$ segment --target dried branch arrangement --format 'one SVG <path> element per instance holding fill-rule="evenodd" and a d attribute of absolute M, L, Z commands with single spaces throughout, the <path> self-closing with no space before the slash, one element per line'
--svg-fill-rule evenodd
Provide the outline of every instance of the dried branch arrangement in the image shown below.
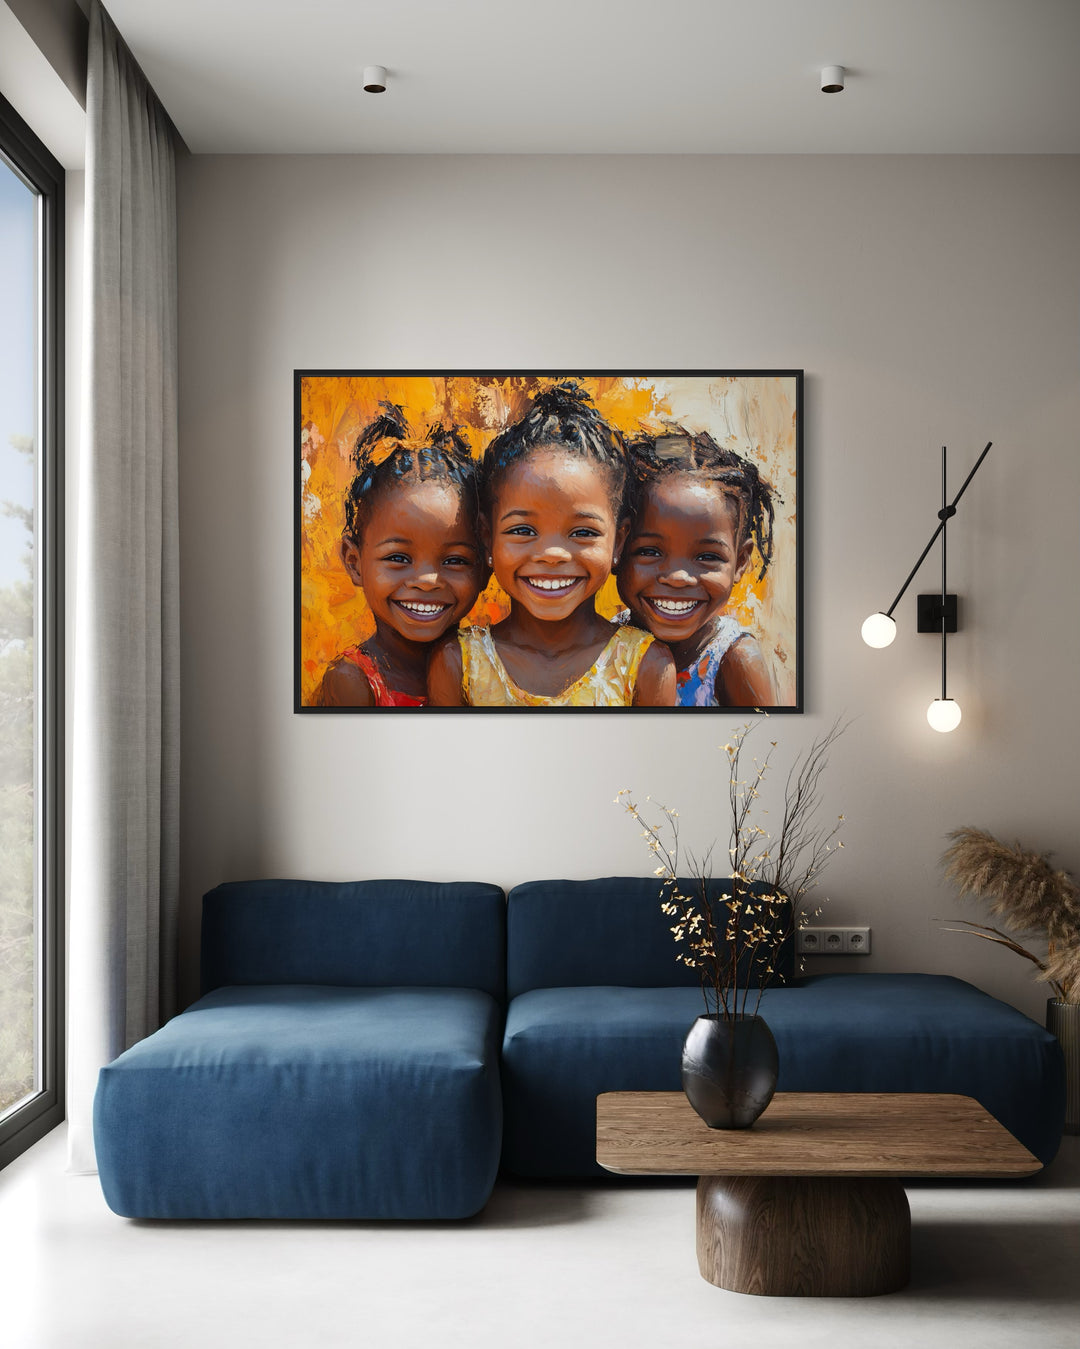
<path fill-rule="evenodd" d="M 1007 846 L 985 831 L 966 826 L 949 834 L 953 842 L 942 858 L 946 876 L 963 896 L 973 895 L 988 901 L 991 913 L 999 917 L 1005 930 L 986 924 L 954 919 L 961 925 L 944 930 L 967 933 L 1004 946 L 1036 964 L 1039 979 L 1050 983 L 1056 997 L 1065 1002 L 1080 1002 L 1080 889 L 1067 872 L 1053 869 L 1046 857 L 1016 845 Z M 1044 958 L 1013 938 L 1009 932 L 1024 938 L 1037 937 L 1048 947 Z"/>
<path fill-rule="evenodd" d="M 757 822 L 757 804 L 777 741 L 749 770 L 744 763 L 744 742 L 756 723 L 746 723 L 723 748 L 728 760 L 725 809 L 730 821 L 727 874 L 714 881 L 711 860 L 716 844 L 700 859 L 681 848 L 678 811 L 657 804 L 660 819 L 648 819 L 625 788 L 616 799 L 641 827 L 641 835 L 656 861 L 655 874 L 661 878 L 661 910 L 673 920 L 671 931 L 680 948 L 676 960 L 698 971 L 707 1012 L 727 1019 L 746 1014 L 751 987 L 756 990 L 755 1015 L 763 992 L 776 974 L 775 962 L 783 943 L 810 920 L 805 901 L 835 849 L 844 847 L 838 836 L 844 817 L 831 824 L 818 822 L 822 778 L 829 750 L 844 728 L 838 722 L 797 759 L 787 778 L 779 830 L 772 834 Z"/>

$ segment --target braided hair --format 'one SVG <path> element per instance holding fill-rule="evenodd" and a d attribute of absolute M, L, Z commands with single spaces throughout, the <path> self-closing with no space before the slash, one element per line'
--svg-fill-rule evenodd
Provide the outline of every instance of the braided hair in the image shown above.
<path fill-rule="evenodd" d="M 359 542 L 365 509 L 376 495 L 407 480 L 447 482 L 460 490 L 470 518 L 475 519 L 477 511 L 477 465 L 459 428 L 434 424 L 421 438 L 412 438 L 402 406 L 385 401 L 380 403 L 381 413 L 358 435 L 352 455 L 356 472 L 346 493 L 344 535 Z"/>
<path fill-rule="evenodd" d="M 683 474 L 714 483 L 736 510 L 736 544 L 739 548 L 749 539 L 753 540 L 762 561 L 758 579 L 763 578 L 772 560 L 774 509 L 780 495 L 760 474 L 755 464 L 728 448 L 720 446 L 706 431 L 693 435 L 680 426 L 672 425 L 660 436 L 640 435 L 629 442 L 630 462 L 633 470 L 630 487 L 631 506 L 635 513 L 640 510 L 649 483 L 667 475 Z"/>
<path fill-rule="evenodd" d="M 626 443 L 621 433 L 604 419 L 586 391 L 576 381 L 568 380 L 556 384 L 537 395 L 527 413 L 495 437 L 486 448 L 481 465 L 480 497 L 483 509 L 490 512 L 500 482 L 510 468 L 538 449 L 551 447 L 584 458 L 605 468 L 611 479 L 613 508 L 617 520 L 625 513 L 625 494 L 629 473 Z"/>

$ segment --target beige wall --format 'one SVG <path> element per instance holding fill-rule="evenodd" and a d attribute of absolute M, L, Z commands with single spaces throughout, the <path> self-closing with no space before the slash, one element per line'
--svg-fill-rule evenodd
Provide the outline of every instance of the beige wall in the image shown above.
<path fill-rule="evenodd" d="M 88 29 L 87 17 L 75 0 L 3 0 L 82 108 L 85 108 L 86 96 Z"/>
<path fill-rule="evenodd" d="M 68 171 L 81 171 L 85 160 L 85 97 L 87 20 L 73 0 L 0 0 L 0 90 Z"/>
<path fill-rule="evenodd" d="M 525 878 L 649 871 L 639 839 L 612 799 L 624 784 L 679 806 L 690 838 L 708 835 L 730 716 L 295 716 L 292 711 L 293 367 L 805 368 L 804 480 L 806 715 L 774 718 L 781 765 L 839 715 L 854 721 L 831 758 L 825 808 L 847 814 L 846 847 L 827 876 L 828 921 L 871 923 L 875 953 L 835 968 L 955 972 L 1040 1017 L 1044 994 L 1019 958 L 938 929 L 933 919 L 962 912 L 938 877 L 947 830 L 975 823 L 1055 854 L 1080 872 L 1077 583 L 1080 486 L 1078 359 L 1080 164 L 1075 158 L 824 157 L 820 158 L 193 157 L 180 165 L 183 704 L 183 882 L 187 994 L 193 996 L 199 895 L 218 881 L 256 876 L 478 878 L 509 886 Z M 899 611 L 900 633 L 892 649 L 872 653 L 858 638 L 862 617 L 889 602 L 931 530 L 939 500 L 939 445 L 950 445 L 954 487 L 988 438 L 996 443 L 950 531 L 950 582 L 962 597 L 963 629 L 950 644 L 951 689 L 965 710 L 960 730 L 941 737 L 923 719 L 939 677 L 939 644 L 915 633 L 914 592 L 937 585 L 937 553 Z"/>

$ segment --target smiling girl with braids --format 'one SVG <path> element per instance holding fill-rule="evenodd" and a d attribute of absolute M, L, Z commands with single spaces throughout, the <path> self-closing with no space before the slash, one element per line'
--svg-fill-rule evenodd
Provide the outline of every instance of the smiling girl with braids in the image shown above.
<path fill-rule="evenodd" d="M 769 670 L 754 635 L 724 610 L 733 588 L 749 567 L 756 543 L 763 578 L 771 560 L 774 492 L 752 463 L 718 445 L 706 432 L 694 435 L 674 426 L 665 436 L 636 438 L 630 445 L 634 523 L 618 574 L 618 586 L 631 620 L 669 645 L 676 664 L 679 706 L 769 707 L 776 701 Z"/>
<path fill-rule="evenodd" d="M 490 627 L 468 627 L 440 644 L 431 661 L 429 685 L 432 704 L 487 706 L 674 706 L 674 667 L 670 653 L 646 632 L 630 625 L 616 626 L 596 612 L 594 598 L 608 577 L 628 531 L 623 502 L 627 476 L 626 446 L 619 432 L 607 424 L 580 385 L 566 380 L 539 394 L 526 415 L 499 434 L 485 450 L 481 471 L 481 535 L 489 551 L 488 562 L 510 600 L 509 616 Z"/>
<path fill-rule="evenodd" d="M 327 667 L 316 702 L 323 706 L 422 706 L 425 702 L 428 657 L 433 643 L 454 627 L 470 611 L 487 579 L 476 534 L 476 464 L 458 430 L 435 426 L 421 440 L 411 440 L 402 408 L 384 401 L 383 414 L 359 435 L 353 455 L 357 470 L 346 498 L 346 518 L 340 553 L 350 578 L 362 591 L 375 620 L 375 634 L 364 643 L 345 650 Z"/>

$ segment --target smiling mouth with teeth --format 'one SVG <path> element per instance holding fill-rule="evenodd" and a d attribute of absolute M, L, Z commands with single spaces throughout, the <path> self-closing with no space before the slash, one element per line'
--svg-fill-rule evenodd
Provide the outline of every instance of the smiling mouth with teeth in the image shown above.
<path fill-rule="evenodd" d="M 658 613 L 663 616 L 676 619 L 685 617 L 695 612 L 704 601 L 698 600 L 681 600 L 666 598 L 649 597 L 646 602 Z"/>
<path fill-rule="evenodd" d="M 562 593 L 576 585 L 583 578 L 577 577 L 546 578 L 542 577 L 523 577 L 522 579 L 531 587 L 549 593 Z"/>
<path fill-rule="evenodd" d="M 394 602 L 413 617 L 421 619 L 432 619 L 444 613 L 451 605 L 444 603 L 409 601 L 398 601 Z"/>

